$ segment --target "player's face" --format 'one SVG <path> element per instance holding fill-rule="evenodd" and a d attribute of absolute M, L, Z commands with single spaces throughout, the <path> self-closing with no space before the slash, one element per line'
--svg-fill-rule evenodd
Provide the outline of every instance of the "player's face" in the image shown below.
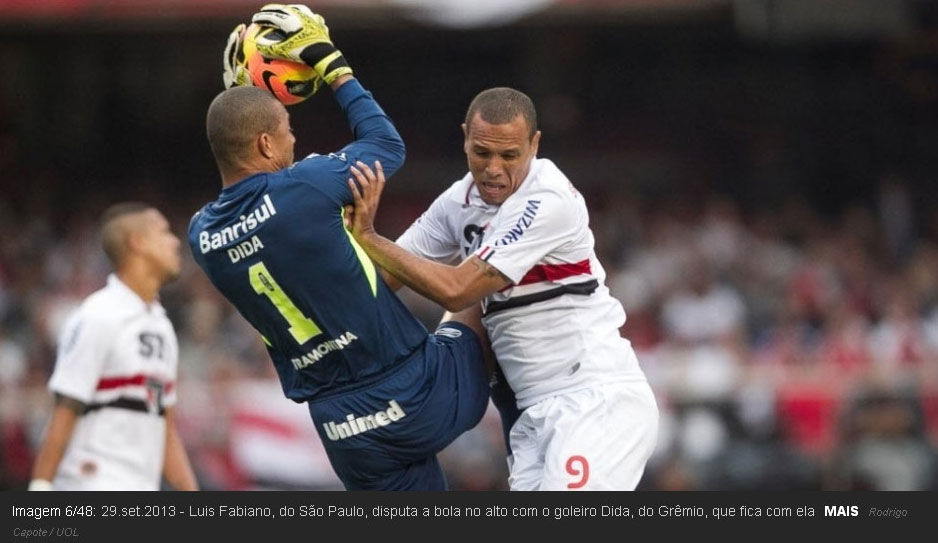
<path fill-rule="evenodd" d="M 146 211 L 143 249 L 149 261 L 163 282 L 173 279 L 179 275 L 181 269 L 180 246 L 180 239 L 171 231 L 169 222 L 160 212 L 154 209 L 150 209 Z"/>
<path fill-rule="evenodd" d="M 275 162 L 278 170 L 289 166 L 294 162 L 294 145 L 296 140 L 291 127 L 289 119 L 289 115 L 284 107 L 280 105 L 279 110 L 280 118 L 277 127 L 271 136 Z"/>
<path fill-rule="evenodd" d="M 469 169 L 482 198 L 488 204 L 499 205 L 518 189 L 528 174 L 531 162 L 536 155 L 540 135 L 539 131 L 529 138 L 529 127 L 523 116 L 518 115 L 511 122 L 503 124 L 491 124 L 483 120 L 477 113 L 468 125 L 463 125 L 465 137 L 464 149 L 467 156 Z"/>

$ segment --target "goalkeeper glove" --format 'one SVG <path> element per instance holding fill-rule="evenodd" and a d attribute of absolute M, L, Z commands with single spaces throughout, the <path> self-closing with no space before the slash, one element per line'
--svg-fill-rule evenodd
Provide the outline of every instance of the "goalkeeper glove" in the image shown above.
<path fill-rule="evenodd" d="M 286 36 L 282 38 L 268 34 L 257 39 L 257 49 L 263 56 L 303 62 L 314 69 L 326 84 L 331 84 L 342 75 L 352 74 L 352 70 L 342 54 L 331 42 L 328 29 L 322 16 L 314 13 L 305 5 L 295 4 L 268 4 L 252 17 L 252 22 L 278 29 Z"/>
<path fill-rule="evenodd" d="M 229 36 L 228 41 L 223 54 L 223 81 L 226 89 L 236 86 L 251 86 L 253 83 L 244 63 L 244 56 L 242 48 L 242 40 L 246 25 L 240 24 L 234 28 Z"/>

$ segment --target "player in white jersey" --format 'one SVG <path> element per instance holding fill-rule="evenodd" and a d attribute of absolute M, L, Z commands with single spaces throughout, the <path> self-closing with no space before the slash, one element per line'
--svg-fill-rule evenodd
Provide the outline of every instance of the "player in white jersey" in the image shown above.
<path fill-rule="evenodd" d="M 510 430 L 510 485 L 513 490 L 618 489 L 635 489 L 656 443 L 658 415 L 654 397 L 629 342 L 618 333 L 625 320 L 624 310 L 604 285 L 605 273 L 594 252 L 594 242 L 583 197 L 551 161 L 536 158 L 539 140 L 533 103 L 522 92 L 498 87 L 479 94 L 470 105 L 463 129 L 470 172 L 444 192 L 395 244 L 374 232 L 372 221 L 383 186 L 382 168 L 360 164 L 354 173 L 362 192 L 350 181 L 356 200 L 353 233 L 367 253 L 396 279 L 454 312 L 482 300 L 483 318 L 495 355 L 522 412 Z"/>
<path fill-rule="evenodd" d="M 180 273 L 179 239 L 170 231 L 168 220 L 157 210 L 144 204 L 125 203 L 112 206 L 102 217 L 102 239 L 105 252 L 116 268 L 104 288 L 88 296 L 65 325 L 58 349 L 56 364 L 49 386 L 56 398 L 53 413 L 34 466 L 30 490 L 159 490 L 162 476 L 177 490 L 197 490 L 197 483 L 174 423 L 178 348 L 174 329 L 157 297 L 160 286 Z"/>

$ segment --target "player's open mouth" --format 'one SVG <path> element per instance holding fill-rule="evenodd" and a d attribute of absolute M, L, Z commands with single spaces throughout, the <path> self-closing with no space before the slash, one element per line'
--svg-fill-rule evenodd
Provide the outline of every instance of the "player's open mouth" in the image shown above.
<path fill-rule="evenodd" d="M 498 184 L 490 182 L 482 182 L 482 187 L 485 192 L 492 195 L 497 195 L 501 193 L 506 190 L 506 186 L 502 184 Z"/>

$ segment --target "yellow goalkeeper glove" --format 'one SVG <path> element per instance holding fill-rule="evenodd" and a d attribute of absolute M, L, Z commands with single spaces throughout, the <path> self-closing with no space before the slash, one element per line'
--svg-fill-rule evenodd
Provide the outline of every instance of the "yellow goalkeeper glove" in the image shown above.
<path fill-rule="evenodd" d="M 226 89 L 236 86 L 252 86 L 252 80 L 245 66 L 242 46 L 243 34 L 246 28 L 244 24 L 240 24 L 234 28 L 229 37 L 223 56 L 223 81 Z"/>
<path fill-rule="evenodd" d="M 299 4 L 268 4 L 252 17 L 252 22 L 278 29 L 282 32 L 283 37 L 270 34 L 257 38 L 257 49 L 263 56 L 303 62 L 314 69 L 326 84 L 331 84 L 341 75 L 352 74 L 352 70 L 342 54 L 333 44 L 329 36 L 329 31 L 322 16 L 312 12 L 307 6 Z"/>

